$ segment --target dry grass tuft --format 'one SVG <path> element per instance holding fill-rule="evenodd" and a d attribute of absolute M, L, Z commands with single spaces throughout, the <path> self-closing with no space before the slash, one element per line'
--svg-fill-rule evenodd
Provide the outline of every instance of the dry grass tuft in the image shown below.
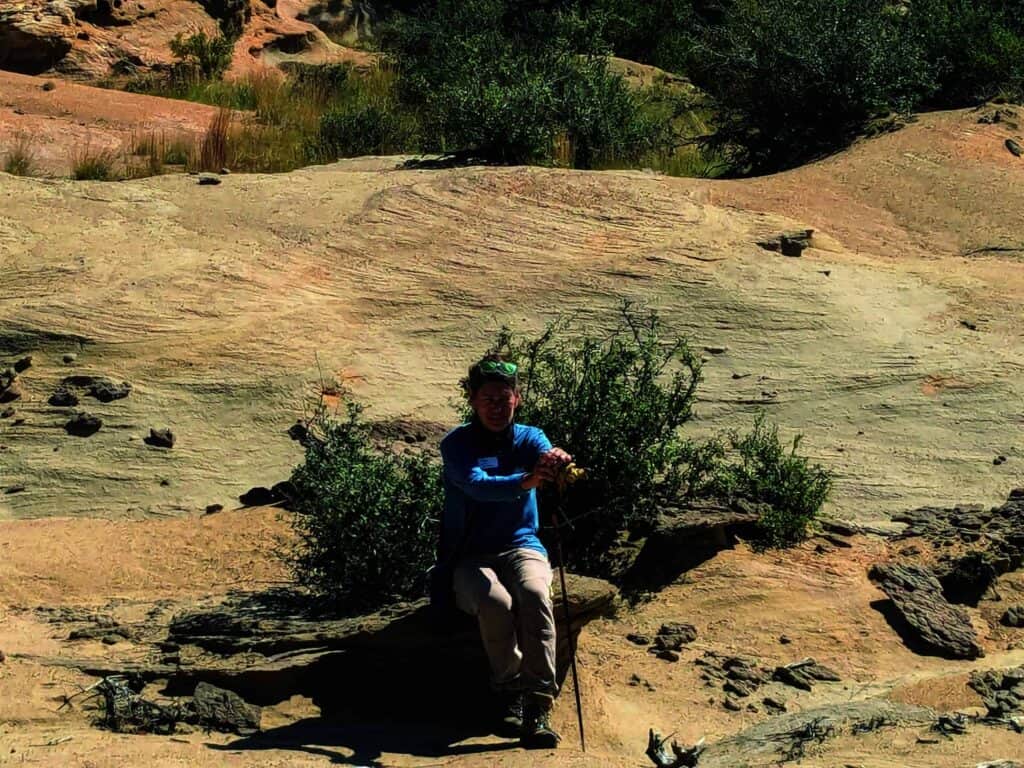
<path fill-rule="evenodd" d="M 20 134 L 4 157 L 3 172 L 13 175 L 26 177 L 36 175 L 36 156 L 29 136 Z"/>
<path fill-rule="evenodd" d="M 87 141 L 85 144 L 72 150 L 70 159 L 71 169 L 71 177 L 76 180 L 114 181 L 121 178 L 117 171 L 118 161 L 117 151 L 107 149 L 94 149 Z"/>

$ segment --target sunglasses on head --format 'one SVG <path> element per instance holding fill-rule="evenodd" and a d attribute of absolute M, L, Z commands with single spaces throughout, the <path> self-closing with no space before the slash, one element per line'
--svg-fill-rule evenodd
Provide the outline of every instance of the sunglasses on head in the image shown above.
<path fill-rule="evenodd" d="M 489 374 L 499 374 L 507 376 L 514 376 L 517 372 L 518 368 L 517 364 L 503 361 L 494 361 L 488 360 L 479 363 L 479 369 L 482 373 Z"/>

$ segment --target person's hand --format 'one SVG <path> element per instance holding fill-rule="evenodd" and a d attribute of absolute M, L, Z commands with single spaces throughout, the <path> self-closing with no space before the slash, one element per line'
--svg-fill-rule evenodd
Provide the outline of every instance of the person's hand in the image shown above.
<path fill-rule="evenodd" d="M 553 448 L 540 455 L 533 469 L 523 480 L 521 484 L 524 490 L 528 490 L 539 487 L 545 482 L 555 482 L 563 466 L 571 462 L 572 458 L 568 453 L 559 448 Z"/>
<path fill-rule="evenodd" d="M 553 466 L 557 471 L 563 466 L 573 461 L 572 456 L 562 449 L 557 447 L 553 447 L 539 457 L 538 462 Z"/>

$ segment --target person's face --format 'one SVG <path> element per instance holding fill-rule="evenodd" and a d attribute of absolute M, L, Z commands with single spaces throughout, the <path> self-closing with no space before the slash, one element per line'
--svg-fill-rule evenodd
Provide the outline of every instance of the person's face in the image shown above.
<path fill-rule="evenodd" d="M 500 382 L 486 382 L 476 391 L 470 399 L 470 403 L 481 424 L 490 431 L 501 432 L 512 423 L 515 410 L 519 402 L 519 394 L 510 386 Z"/>

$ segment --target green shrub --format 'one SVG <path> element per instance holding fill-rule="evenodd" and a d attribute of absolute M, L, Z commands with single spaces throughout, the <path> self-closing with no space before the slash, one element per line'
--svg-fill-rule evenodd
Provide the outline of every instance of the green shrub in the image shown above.
<path fill-rule="evenodd" d="M 318 151 L 324 156 L 333 158 L 391 154 L 408 149 L 407 135 L 402 121 L 393 108 L 377 104 L 363 104 L 344 109 L 337 109 L 322 115 L 318 140 Z"/>
<path fill-rule="evenodd" d="M 909 27 L 922 42 L 928 62 L 933 69 L 937 87 L 935 95 L 926 101 L 929 105 L 946 108 L 969 106 L 991 99 L 1003 91 L 1014 100 L 1024 99 L 1024 4 L 1018 0 L 914 0 L 906 12 Z"/>
<path fill-rule="evenodd" d="M 653 521 L 661 504 L 678 494 L 678 465 L 683 456 L 679 427 L 689 419 L 700 374 L 700 363 L 683 338 L 667 336 L 658 315 L 624 304 L 614 325 L 605 331 L 571 335 L 565 323 L 553 325 L 537 338 L 521 339 L 504 330 L 492 349 L 519 363 L 522 401 L 515 420 L 543 429 L 553 444 L 566 449 L 588 473 L 587 481 L 573 486 L 564 500 L 564 514 L 575 520 L 567 559 L 578 572 L 606 576 L 611 566 L 607 556 L 623 530 L 642 528 Z M 559 502 L 554 488 L 541 490 L 541 514 L 550 513 Z"/>
<path fill-rule="evenodd" d="M 557 156 L 556 146 L 563 140 L 569 144 L 568 161 L 576 167 L 591 167 L 602 158 L 637 157 L 656 144 L 662 133 L 642 115 L 639 104 L 620 77 L 609 72 L 596 33 L 580 16 L 538 5 L 524 13 L 510 0 L 443 0 L 393 24 L 384 37 L 384 44 L 399 68 L 402 100 L 421 112 L 425 136 L 432 138 L 425 150 L 456 153 L 496 163 L 553 163 Z"/>
<path fill-rule="evenodd" d="M 716 146 L 729 151 L 735 166 L 753 172 L 769 172 L 787 168 L 847 145 L 869 119 L 893 111 L 906 111 L 934 90 L 921 41 L 909 31 L 905 18 L 890 11 L 888 0 L 735 0 L 720 25 L 706 26 L 683 66 L 718 103 Z"/>
<path fill-rule="evenodd" d="M 305 460 L 292 474 L 296 500 L 292 522 L 299 543 L 289 560 L 296 581 L 350 610 L 368 611 L 397 600 L 422 596 L 425 572 L 435 556 L 437 525 L 444 499 L 441 473 L 435 457 L 406 454 L 398 455 L 377 449 L 372 443 L 359 406 L 349 402 L 346 417 L 337 420 L 320 415 L 311 423 L 312 439 L 307 442 Z"/>
<path fill-rule="evenodd" d="M 192 70 L 201 78 L 206 80 L 220 78 L 231 64 L 234 45 L 233 41 L 221 35 L 211 36 L 200 30 L 187 37 L 180 31 L 169 43 L 172 54 L 186 67 Z"/>
<path fill-rule="evenodd" d="M 730 498 L 740 497 L 755 502 L 770 505 L 758 524 L 760 545 L 775 547 L 790 546 L 804 539 L 811 524 L 817 517 L 830 492 L 832 476 L 821 465 L 811 464 L 807 458 L 798 454 L 801 436 L 795 437 L 788 449 L 780 442 L 777 426 L 767 424 L 764 414 L 759 414 L 750 432 L 743 434 L 734 431 L 729 435 L 730 453 L 719 439 L 689 447 L 691 492 L 697 495 L 708 495 Z"/>

